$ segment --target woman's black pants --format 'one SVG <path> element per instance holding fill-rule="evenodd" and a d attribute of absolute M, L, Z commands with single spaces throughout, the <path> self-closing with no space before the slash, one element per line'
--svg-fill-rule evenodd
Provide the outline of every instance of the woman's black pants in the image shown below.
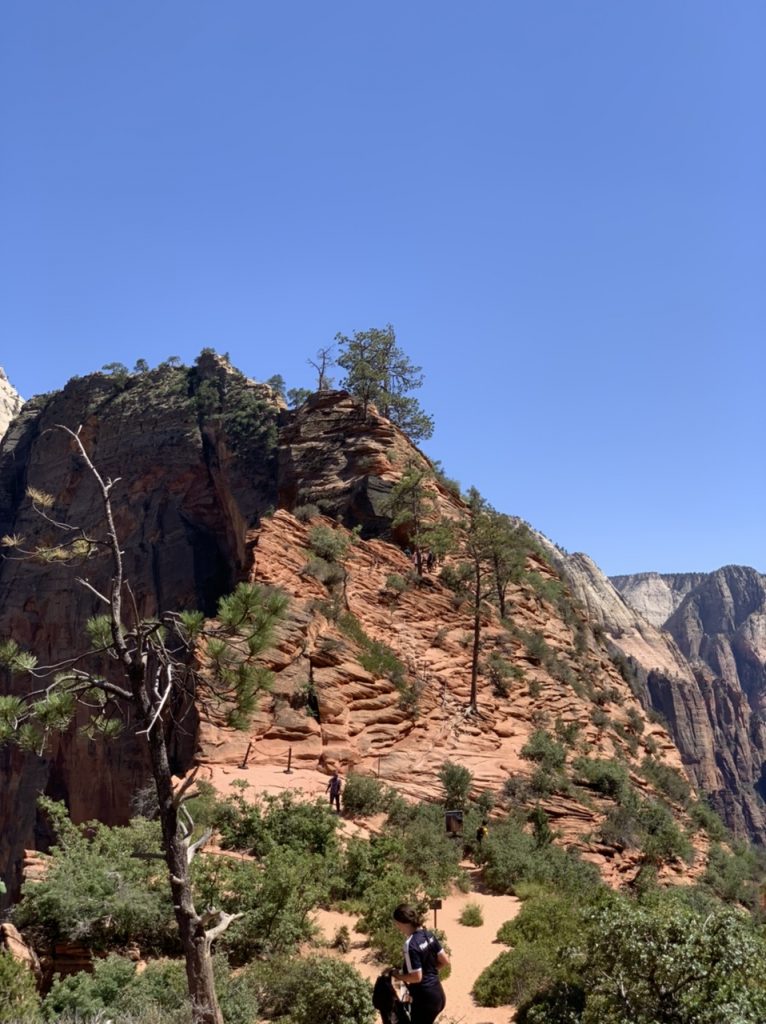
<path fill-rule="evenodd" d="M 444 1009 L 446 1002 L 445 995 L 441 984 L 420 991 L 414 997 L 411 1006 L 411 1024 L 433 1024 L 436 1018 Z"/>

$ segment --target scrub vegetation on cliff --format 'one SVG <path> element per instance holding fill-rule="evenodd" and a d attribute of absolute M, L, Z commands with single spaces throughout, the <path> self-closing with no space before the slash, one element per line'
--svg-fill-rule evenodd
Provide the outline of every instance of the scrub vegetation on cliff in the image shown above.
<path fill-rule="evenodd" d="M 311 1011 L 294 987 L 301 971 L 312 978 L 314 1013 L 340 1024 L 367 1024 L 366 986 L 345 963 L 297 954 L 314 936 L 313 913 L 326 906 L 351 911 L 384 961 L 399 954 L 389 914 L 402 899 L 423 905 L 469 883 L 463 854 L 472 855 L 484 889 L 524 899 L 530 933 L 508 930 L 513 949 L 475 983 L 479 1000 L 519 1003 L 519 1020 L 619 1024 L 660 1013 L 650 985 L 621 1003 L 620 974 L 601 982 L 585 968 L 620 915 L 672 957 L 681 931 L 696 937 L 700 977 L 711 979 L 710 1005 L 750 1024 L 761 1010 L 759 988 L 743 982 L 740 1005 L 707 960 L 705 913 L 731 961 L 750 964 L 759 940 L 753 926 L 763 865 L 750 848 L 736 844 L 690 786 L 665 728 L 647 714 L 643 689 L 569 588 L 548 549 L 525 523 L 494 510 L 474 489 L 463 495 L 373 404 L 418 437 L 428 430 L 418 405 L 395 403 L 421 380 L 387 329 L 338 339 L 349 393 L 329 391 L 329 352 L 317 366 L 319 388 L 289 412 L 280 398 L 285 383 L 254 384 L 209 350 L 190 369 L 170 361 L 155 370 L 116 368 L 22 413 L 23 456 L 31 468 L 19 493 L 21 455 L 11 448 L 0 457 L 0 484 L 7 494 L 7 547 L 23 560 L 3 564 L 5 593 L 32 592 L 42 645 L 49 611 L 69 600 L 75 566 L 91 605 L 107 600 L 107 618 L 70 608 L 106 665 L 131 667 L 142 649 L 171 675 L 144 678 L 144 689 L 157 699 L 139 723 L 149 744 L 169 743 L 158 805 L 125 828 L 72 825 L 57 805 L 46 803 L 37 824 L 57 836 L 45 881 L 26 884 L 16 920 L 44 953 L 63 940 L 107 955 L 93 972 L 55 983 L 42 1007 L 49 1020 L 62 1014 L 159 1015 L 179 1023 L 187 1018 L 178 957 L 189 956 L 188 930 L 177 915 L 189 910 L 205 954 L 204 985 L 195 995 L 195 1021 L 219 1021 L 215 989 L 227 1022 L 263 1017 L 301 1024 Z M 347 768 L 346 815 L 384 814 L 374 833 L 348 834 L 326 808 L 289 795 L 253 798 L 244 787 L 222 800 L 193 783 L 192 765 L 220 760 L 245 768 L 250 754 L 262 764 L 284 758 L 289 749 L 303 765 Z M 115 515 L 125 541 L 100 532 L 76 453 L 43 443 L 73 400 L 84 424 L 84 438 L 122 480 Z M 6 731 L 38 753 L 70 719 L 76 688 L 64 686 L 39 700 L 38 714 L 25 721 L 23 686 L 1 698 Z M 116 706 L 108 700 L 89 713 L 89 758 L 124 750 Z M 104 535 L 133 571 L 126 622 L 114 614 L 115 575 L 98 571 Z M 39 673 L 22 630 L 2 650 L 18 676 Z M 681 1024 L 698 1024 L 699 989 L 679 984 L 679 1001 L 666 1003 Z M 162 697 L 196 666 L 191 718 Z M 444 835 L 444 811 L 464 811 L 463 843 Z M 536 916 L 550 912 L 563 921 L 559 936 L 540 934 Z M 206 698 L 216 677 L 224 679 L 231 700 L 215 706 Z M 152 962 L 140 976 L 126 957 L 134 943 Z M 55 758 L 58 792 L 73 788 L 63 755 Z M 87 689 L 121 685 L 101 669 Z M 346 1017 L 328 994 L 334 986 L 348 995 Z M 61 524 L 83 528 L 56 542 L 48 539 Z M 490 814 L 489 834 L 479 848 L 472 836 Z M 11 798 L 32 830 L 21 787 Z M 683 881 L 687 897 L 665 894 L 667 884 Z M 184 782 L 171 786 L 169 750 Z M 156 862 L 168 861 L 173 899 Z M 132 431 L 132 460 L 121 448 L 123 434 Z M 183 658 L 161 660 L 183 639 Z M 170 713 L 164 731 L 153 726 L 165 708 Z M 166 613 L 166 607 L 199 608 L 200 612 Z M 278 619 L 273 649 L 265 639 Z"/>

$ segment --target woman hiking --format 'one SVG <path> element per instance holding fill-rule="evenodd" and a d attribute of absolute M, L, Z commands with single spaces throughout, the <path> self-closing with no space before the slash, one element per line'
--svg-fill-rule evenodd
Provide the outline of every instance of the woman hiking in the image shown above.
<path fill-rule="evenodd" d="M 411 996 L 411 1024 L 432 1024 L 445 1007 L 446 1000 L 439 976 L 439 970 L 449 965 L 449 959 L 435 936 L 423 928 L 421 917 L 413 907 L 407 904 L 399 904 L 393 912 L 394 925 L 404 937 L 404 965 L 401 971 L 391 971 L 391 977 L 406 984 Z"/>

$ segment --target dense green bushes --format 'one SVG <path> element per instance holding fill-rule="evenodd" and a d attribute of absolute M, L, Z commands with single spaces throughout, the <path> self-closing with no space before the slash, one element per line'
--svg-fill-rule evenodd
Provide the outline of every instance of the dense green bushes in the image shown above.
<path fill-rule="evenodd" d="M 378 779 L 372 776 L 352 772 L 347 777 L 342 795 L 342 799 L 344 811 L 353 817 L 360 817 L 377 813 L 385 807 L 387 800 L 387 795 L 385 789 Z"/>
<path fill-rule="evenodd" d="M 277 964 L 256 967 L 254 972 L 259 984 L 263 1014 L 268 1019 L 279 1019 L 287 1024 L 372 1024 L 375 1016 L 371 1001 L 371 987 L 352 966 L 342 961 L 326 957 L 313 956 L 305 959 L 281 961 Z"/>
<path fill-rule="evenodd" d="M 162 870 L 157 871 L 157 860 L 160 856 L 159 823 L 136 818 L 127 828 L 111 828 L 96 822 L 88 823 L 87 832 L 71 823 L 62 805 L 44 799 L 41 803 L 51 820 L 58 844 L 53 847 L 50 866 L 43 881 L 25 884 L 22 902 L 15 908 L 13 918 L 18 926 L 28 931 L 37 943 L 49 945 L 61 940 L 83 944 L 100 951 L 135 942 L 150 953 L 178 950 L 177 933 L 167 883 Z"/>
<path fill-rule="evenodd" d="M 263 795 L 252 801 L 246 800 L 242 791 L 219 803 L 214 822 L 220 832 L 224 848 L 242 850 L 260 858 L 280 847 L 290 847 L 296 850 L 324 855 L 337 848 L 338 820 L 325 801 L 306 802 L 297 799 L 289 792 L 277 795 Z"/>
<path fill-rule="evenodd" d="M 520 1004 L 518 1020 L 527 1024 L 656 1024 L 661 1021 L 682 1024 L 760 1024 L 766 1011 L 766 992 L 761 967 L 766 945 L 746 916 L 708 905 L 698 908 L 683 894 L 659 891 L 642 900 L 629 899 L 604 890 L 589 900 L 569 900 L 560 896 L 542 895 L 527 901 L 518 918 L 501 929 L 500 939 L 514 943 L 514 949 L 501 955 L 479 978 L 473 991 L 481 1005 Z"/>
<path fill-rule="evenodd" d="M 43 1004 L 45 1019 L 52 1022 L 62 1019 L 75 1021 L 112 1018 L 134 1021 L 155 1021 L 159 1024 L 190 1024 L 191 1016 L 189 1008 L 184 963 L 180 960 L 162 960 L 150 962 L 139 974 L 133 962 L 120 956 L 111 955 L 95 962 L 92 972 L 80 972 L 55 981 Z M 245 973 L 232 974 L 224 957 L 217 955 L 214 959 L 214 968 L 220 1005 L 226 1024 L 250 1024 L 259 1017 L 259 988 L 252 974 Z"/>
<path fill-rule="evenodd" d="M 251 1024 L 262 1017 L 279 1020 L 284 1024 L 312 1024 L 320 1020 L 329 1024 L 372 1024 L 371 987 L 352 966 L 334 958 L 315 956 L 303 959 L 281 959 L 277 962 L 257 963 L 233 975 L 223 957 L 215 956 L 216 983 L 225 1024 Z M 180 960 L 149 963 L 143 972 L 137 974 L 134 963 L 118 955 L 95 962 L 92 974 L 83 972 L 56 981 L 42 1006 L 46 1021 L 57 1021 L 61 1019 L 82 1020 L 98 1016 L 139 1021 L 155 1020 L 164 1024 L 189 1024 L 191 1017 L 188 1007 L 184 965 Z M 40 1017 L 29 1017 L 29 1024 L 36 1024 Z"/>
<path fill-rule="evenodd" d="M 492 892 L 516 894 L 524 883 L 534 883 L 563 892 L 577 892 L 590 890 L 598 884 L 599 877 L 597 869 L 592 865 L 582 861 L 573 853 L 550 843 L 539 845 L 533 836 L 526 832 L 519 821 L 509 818 L 493 827 L 483 845 L 482 854 L 484 862 L 484 881 Z"/>
<path fill-rule="evenodd" d="M 40 1019 L 40 1004 L 33 975 L 27 966 L 18 962 L 15 958 L 5 951 L 0 951 L 0 1024 L 36 1024 Z"/>
<path fill-rule="evenodd" d="M 630 787 L 629 777 L 627 768 L 623 763 L 606 759 L 594 759 L 582 757 L 575 760 L 573 764 L 575 781 L 589 787 L 604 796 L 617 801 L 624 799 Z"/>

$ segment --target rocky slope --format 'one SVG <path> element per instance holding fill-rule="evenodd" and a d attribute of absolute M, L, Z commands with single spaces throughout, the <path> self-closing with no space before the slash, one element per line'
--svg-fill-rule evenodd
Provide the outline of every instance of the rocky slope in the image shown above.
<path fill-rule="evenodd" d="M 705 744 L 715 755 L 721 785 L 713 799 L 732 826 L 766 842 L 766 816 L 764 774 L 766 763 L 766 729 L 763 722 L 766 705 L 766 578 L 752 568 L 729 565 L 710 574 L 649 575 L 616 577 L 613 581 L 627 602 L 657 622 L 668 611 L 661 623 L 664 635 L 671 638 L 689 665 L 704 703 L 707 720 Z"/>
<path fill-rule="evenodd" d="M 280 587 L 292 598 L 269 661 L 276 682 L 247 733 L 234 733 L 209 715 L 180 722 L 175 741 L 176 768 L 181 773 L 195 761 L 204 765 L 284 765 L 290 747 L 297 763 L 326 770 L 334 765 L 378 771 L 405 793 L 421 797 L 438 792 L 436 772 L 445 759 L 460 761 L 473 771 L 478 786 L 499 789 L 510 774 L 527 779 L 535 768 L 519 754 L 532 733 L 541 727 L 578 732 L 577 749 L 593 756 L 626 758 L 636 787 L 649 792 L 639 764 L 648 751 L 671 765 L 680 766 L 679 754 L 661 723 L 648 721 L 606 646 L 560 589 L 545 587 L 556 575 L 545 559 L 530 552 L 526 573 L 510 589 L 508 623 L 486 610 L 478 715 L 468 715 L 471 611 L 432 574 L 418 583 L 400 546 L 390 542 L 384 497 L 408 461 L 425 459 L 394 426 L 341 392 L 318 393 L 296 412 L 283 411 L 268 387 L 249 381 L 209 353 L 192 370 L 168 365 L 146 374 L 77 379 L 52 397 L 29 402 L 8 432 L 0 456 L 0 535 L 15 535 L 22 550 L 55 543 L 53 528 L 33 512 L 27 487 L 55 495 L 54 519 L 98 532 L 100 518 L 96 490 L 56 423 L 78 428 L 104 476 L 119 477 L 116 506 L 127 571 L 141 612 L 198 607 L 211 614 L 219 596 L 245 577 Z M 35 795 L 42 791 L 67 801 L 75 819 L 126 820 L 132 794 L 148 778 L 143 744 L 127 729 L 120 740 L 97 744 L 76 734 L 51 737 L 41 756 L 0 751 L 0 872 L 16 878 L 25 847 L 45 845 L 44 826 L 35 813 Z M 0 563 L 0 636 L 12 636 L 47 663 L 80 652 L 85 620 L 97 610 L 93 593 L 73 582 L 79 572 L 69 565 L 10 557 Z M 572 795 L 542 799 L 562 837 L 596 861 L 614 878 L 636 873 L 637 856 L 593 841 L 605 809 L 603 801 Z M 348 548 L 329 586 L 310 571 L 311 528 L 321 525 L 346 539 Z M 434 499 L 441 514 L 459 521 L 463 507 L 451 491 L 434 482 Z M 376 667 L 364 655 L 375 642 L 387 646 L 400 669 Z M 493 651 L 514 674 L 500 687 L 485 666 Z M 107 570 L 97 557 L 87 563 L 88 582 L 103 590 Z M 18 683 L 4 679 L 4 693 Z"/>
<path fill-rule="evenodd" d="M 4 370 L 0 366 L 0 441 L 1 441 L 10 423 L 20 410 L 22 406 L 23 402 L 21 398 L 9 382 Z"/>

